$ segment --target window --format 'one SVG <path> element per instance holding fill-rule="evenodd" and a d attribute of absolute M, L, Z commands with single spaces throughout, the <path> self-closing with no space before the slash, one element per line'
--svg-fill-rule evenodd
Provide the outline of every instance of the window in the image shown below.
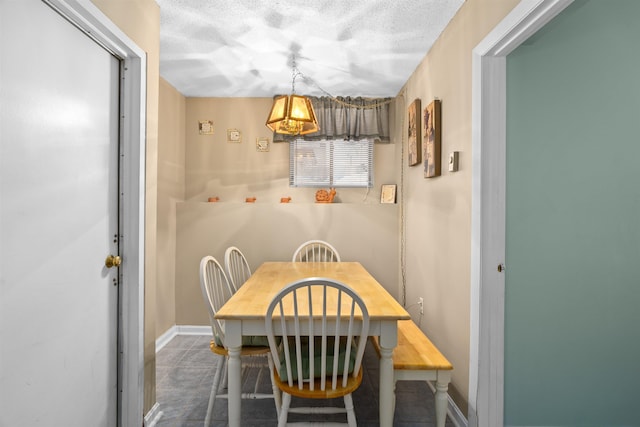
<path fill-rule="evenodd" d="M 290 186 L 295 187 L 357 187 L 370 188 L 373 184 L 373 141 L 367 140 L 326 140 L 310 141 L 300 139 L 290 142 Z"/>

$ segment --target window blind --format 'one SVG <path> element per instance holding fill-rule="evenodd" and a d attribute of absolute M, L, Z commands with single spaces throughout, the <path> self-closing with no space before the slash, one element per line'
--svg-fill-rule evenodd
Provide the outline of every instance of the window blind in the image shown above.
<path fill-rule="evenodd" d="M 298 139 L 290 142 L 290 187 L 373 187 L 373 142 L 369 140 L 319 140 L 313 141 Z"/>

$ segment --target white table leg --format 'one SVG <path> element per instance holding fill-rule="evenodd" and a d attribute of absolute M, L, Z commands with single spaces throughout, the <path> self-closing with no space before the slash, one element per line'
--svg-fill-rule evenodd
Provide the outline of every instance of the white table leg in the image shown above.
<path fill-rule="evenodd" d="M 225 325 L 225 343 L 228 349 L 229 359 L 227 364 L 228 370 L 228 419 L 229 427 L 240 427 L 241 423 L 241 358 L 240 358 L 242 339 L 241 330 L 241 321 L 226 320 Z"/>
<path fill-rule="evenodd" d="M 451 375 L 449 371 L 439 371 L 435 385 L 435 403 L 436 423 L 436 427 L 444 427 L 446 419 L 448 402 L 447 393 Z"/>
<path fill-rule="evenodd" d="M 380 372 L 379 409 L 380 427 L 392 427 L 394 414 L 395 388 L 392 354 L 394 349 L 397 344 L 397 321 L 381 323 L 381 332 L 379 341 L 380 347 Z"/>

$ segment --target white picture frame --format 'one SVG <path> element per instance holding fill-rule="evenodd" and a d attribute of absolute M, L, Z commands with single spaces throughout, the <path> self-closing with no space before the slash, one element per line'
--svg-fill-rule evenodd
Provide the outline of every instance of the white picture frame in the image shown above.
<path fill-rule="evenodd" d="M 268 152 L 270 147 L 270 139 L 265 137 L 260 137 L 256 138 L 256 151 L 261 152 Z"/>
<path fill-rule="evenodd" d="M 394 184 L 383 184 L 381 188 L 381 194 L 380 203 L 387 204 L 396 204 L 396 192 L 397 186 Z"/>
<path fill-rule="evenodd" d="M 232 143 L 241 143 L 242 140 L 241 131 L 237 129 L 227 129 L 227 142 Z"/>

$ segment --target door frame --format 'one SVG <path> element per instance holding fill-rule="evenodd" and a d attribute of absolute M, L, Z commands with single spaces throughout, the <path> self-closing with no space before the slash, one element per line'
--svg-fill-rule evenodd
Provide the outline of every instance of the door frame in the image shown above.
<path fill-rule="evenodd" d="M 505 244 L 505 217 L 506 151 L 506 56 L 571 4 L 574 0 L 523 0 L 472 50 L 472 158 L 471 255 L 469 404 L 468 420 L 469 426 L 496 427 L 504 424 L 504 310 L 505 280 L 504 276 Z"/>
<path fill-rule="evenodd" d="M 142 426 L 143 414 L 144 365 L 144 252 L 145 208 L 146 110 L 146 54 L 89 0 L 43 0 L 90 37 L 121 59 L 120 126 L 120 252 L 123 262 L 120 268 L 119 318 L 118 339 L 119 343 L 118 372 L 118 406 L 119 414 L 118 425 L 124 427 Z"/>

